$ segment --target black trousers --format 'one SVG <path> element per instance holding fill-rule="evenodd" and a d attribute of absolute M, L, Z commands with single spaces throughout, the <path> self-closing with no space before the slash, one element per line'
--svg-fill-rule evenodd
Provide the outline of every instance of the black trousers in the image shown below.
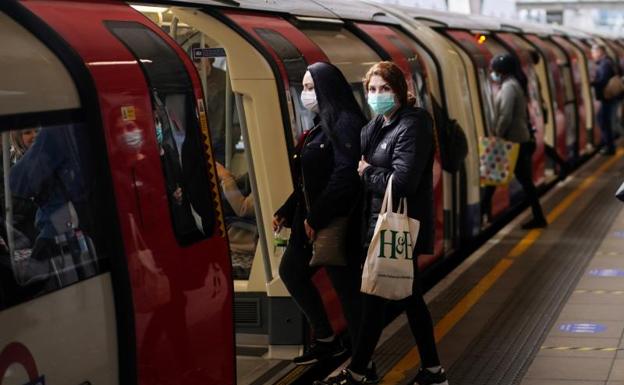
<path fill-rule="evenodd" d="M 614 104 L 616 104 L 612 102 L 602 101 L 597 115 L 598 124 L 600 125 L 601 133 L 601 140 L 603 145 L 606 146 L 607 151 L 611 152 L 615 152 L 614 136 L 613 132 L 612 123 L 612 117 Z"/>
<path fill-rule="evenodd" d="M 290 294 L 304 314 L 312 329 L 315 338 L 327 338 L 334 334 L 319 293 L 312 281 L 313 276 L 319 268 L 309 266 L 312 253 L 312 247 L 300 237 L 295 237 L 296 242 L 290 242 L 282 258 L 279 269 L 280 276 Z M 352 344 L 358 334 L 361 317 L 361 271 L 358 255 L 348 266 L 329 266 L 325 267 L 332 284 L 338 295 L 348 327 Z"/>
<path fill-rule="evenodd" d="M 433 324 L 429 310 L 423 298 L 418 271 L 417 258 L 413 260 L 415 273 L 411 296 L 399 301 L 392 301 L 377 296 L 362 294 L 363 307 L 362 312 L 362 323 L 349 368 L 356 373 L 364 374 L 368 364 L 371 360 L 384 326 L 384 317 L 386 304 L 390 302 L 396 302 L 406 313 L 411 331 L 416 341 L 423 367 L 432 367 L 440 365 L 438 354 L 435 341 Z"/>
<path fill-rule="evenodd" d="M 538 220 L 545 219 L 539 200 L 538 194 L 532 178 L 532 155 L 534 151 L 534 144 L 530 142 L 525 143 L 521 143 L 518 158 L 514 172 L 517 179 L 521 184 L 532 209 L 533 217 Z M 494 186 L 486 186 L 482 206 L 482 212 L 487 213 L 490 218 L 491 216 L 491 208 L 492 200 L 496 187 Z"/>

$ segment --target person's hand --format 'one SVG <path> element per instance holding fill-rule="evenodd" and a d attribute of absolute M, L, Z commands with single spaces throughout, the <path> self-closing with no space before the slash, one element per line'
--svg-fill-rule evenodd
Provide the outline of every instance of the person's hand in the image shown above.
<path fill-rule="evenodd" d="M 307 220 L 304 221 L 305 232 L 310 242 L 312 242 L 314 241 L 316 237 L 316 233 L 314 229 L 308 224 Z"/>
<path fill-rule="evenodd" d="M 276 232 L 280 231 L 285 221 L 285 218 L 275 215 L 273 218 L 272 223 L 273 231 Z"/>
<path fill-rule="evenodd" d="M 363 155 L 360 161 L 359 160 L 358 169 L 358 173 L 361 177 L 363 175 L 365 171 L 370 165 L 364 158 L 364 156 Z"/>
<path fill-rule="evenodd" d="M 230 173 L 223 165 L 218 162 L 215 162 L 216 167 L 217 175 L 219 179 L 222 179 L 227 176 L 231 174 Z"/>
<path fill-rule="evenodd" d="M 176 201 L 181 202 L 182 200 L 183 193 L 181 188 L 179 187 L 178 186 L 174 192 L 173 191 L 173 196 Z"/>

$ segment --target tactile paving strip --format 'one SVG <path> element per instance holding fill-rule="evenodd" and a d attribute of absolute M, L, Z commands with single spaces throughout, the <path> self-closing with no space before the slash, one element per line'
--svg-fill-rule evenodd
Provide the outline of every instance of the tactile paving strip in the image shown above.
<path fill-rule="evenodd" d="M 520 383 L 530 364 L 585 269 L 601 243 L 595 240 L 603 239 L 620 211 L 622 204 L 613 198 L 613 192 L 603 185 L 592 201 L 576 216 L 574 225 L 568 227 L 557 242 L 553 244 L 534 267 L 520 286 L 474 340 L 471 345 L 448 371 L 450 383 L 463 385 L 514 384 Z"/>

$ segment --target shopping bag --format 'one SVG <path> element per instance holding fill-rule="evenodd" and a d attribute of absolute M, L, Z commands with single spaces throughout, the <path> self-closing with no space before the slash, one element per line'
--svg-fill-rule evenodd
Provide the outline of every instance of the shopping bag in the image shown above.
<path fill-rule="evenodd" d="M 369 246 L 363 270 L 361 292 L 393 300 L 398 300 L 411 296 L 414 276 L 413 250 L 417 239 L 420 225 L 419 221 L 408 217 L 407 198 L 401 198 L 397 212 L 393 212 L 392 185 L 392 175 L 388 183 L 371 242 Z"/>
<path fill-rule="evenodd" d="M 483 186 L 493 186 L 506 185 L 512 180 L 519 152 L 519 144 L 515 143 L 496 137 L 481 137 L 479 141 L 480 167 L 480 184 Z"/>

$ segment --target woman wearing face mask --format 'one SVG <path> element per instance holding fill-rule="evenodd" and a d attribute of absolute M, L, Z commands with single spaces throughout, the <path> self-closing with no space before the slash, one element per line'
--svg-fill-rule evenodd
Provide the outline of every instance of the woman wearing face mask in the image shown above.
<path fill-rule="evenodd" d="M 514 173 L 517 179 L 521 184 L 532 208 L 533 219 L 522 225 L 523 229 L 543 228 L 547 226 L 547 222 L 542 210 L 532 176 L 532 155 L 535 149 L 535 144 L 528 121 L 527 98 L 528 93 L 526 77 L 521 71 L 520 65 L 515 57 L 509 54 L 495 56 L 491 63 L 492 70 L 491 75 L 493 81 L 500 83 L 500 90 L 496 96 L 494 110 L 495 116 L 494 135 L 503 139 L 520 144 L 520 149 Z M 495 191 L 495 187 L 489 185 L 485 190 L 482 210 L 490 218 L 492 196 Z"/>
<path fill-rule="evenodd" d="M 368 104 L 377 116 L 362 130 L 361 137 L 362 156 L 357 169 L 364 182 L 367 225 L 368 233 L 365 245 L 370 244 L 389 178 L 392 174 L 395 207 L 401 197 L 407 197 L 409 216 L 420 221 L 420 230 L 412 255 L 432 254 L 434 237 L 433 185 L 434 137 L 431 118 L 425 110 L 413 107 L 415 100 L 407 91 L 407 84 L 402 70 L 391 62 L 381 62 L 374 65 L 367 73 L 364 81 L 368 94 Z M 422 366 L 414 380 L 416 385 L 447 384 L 446 376 L 438 357 L 431 317 L 421 292 L 417 258 L 414 258 L 414 279 L 412 295 L 400 301 L 396 301 L 405 311 L 421 357 Z M 388 300 L 373 295 L 363 294 L 363 315 L 355 350 L 349 367 L 336 376 L 324 381 L 317 381 L 314 385 L 347 385 L 367 383 L 366 367 L 372 356 L 384 326 L 384 308 Z"/>
<path fill-rule="evenodd" d="M 358 196 L 360 182 L 356 171 L 359 154 L 359 132 L 366 121 L 345 78 L 336 67 L 328 63 L 319 62 L 309 66 L 303 80 L 302 104 L 309 110 L 317 113 L 316 124 L 300 142 L 295 157 L 295 169 L 299 174 L 295 180 L 295 190 L 274 216 L 273 225 L 275 232 L 283 225 L 291 228 L 290 240 L 281 261 L 279 271 L 281 279 L 304 314 L 312 329 L 314 341 L 303 355 L 294 359 L 294 364 L 308 364 L 342 354 L 346 350 L 333 332 L 318 291 L 311 280 L 317 268 L 309 266 L 312 255 L 312 244 L 318 231 L 327 226 L 334 218 L 347 216 L 356 212 L 353 208 Z M 360 297 L 359 292 L 361 276 L 360 265 L 360 226 L 353 217 L 349 226 L 348 247 L 348 265 L 343 267 L 327 266 L 326 270 L 340 299 L 351 337 L 357 335 L 357 326 L 360 319 Z"/>

